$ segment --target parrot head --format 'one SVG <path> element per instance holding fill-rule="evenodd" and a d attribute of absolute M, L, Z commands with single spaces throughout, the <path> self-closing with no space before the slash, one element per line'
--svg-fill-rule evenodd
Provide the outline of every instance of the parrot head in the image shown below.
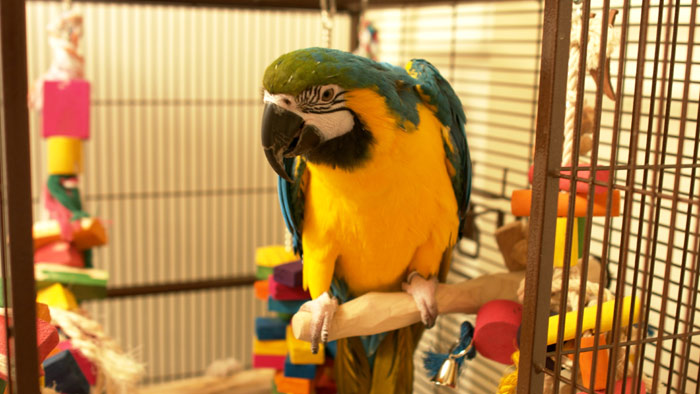
<path fill-rule="evenodd" d="M 371 88 L 385 96 L 388 104 L 395 103 L 400 107 L 403 103 L 398 97 L 395 87 L 397 82 L 411 84 L 411 78 L 403 69 L 375 62 L 369 59 L 338 50 L 319 48 L 308 48 L 291 52 L 281 56 L 266 69 L 263 80 L 264 96 L 264 109 L 262 123 L 262 142 L 266 157 L 273 169 L 282 177 L 291 182 L 291 176 L 284 170 L 283 159 L 302 155 L 311 163 L 320 163 L 347 170 L 357 167 L 369 157 L 370 148 L 374 141 L 372 134 L 365 128 L 359 115 L 346 105 L 346 96 L 356 89 Z"/>

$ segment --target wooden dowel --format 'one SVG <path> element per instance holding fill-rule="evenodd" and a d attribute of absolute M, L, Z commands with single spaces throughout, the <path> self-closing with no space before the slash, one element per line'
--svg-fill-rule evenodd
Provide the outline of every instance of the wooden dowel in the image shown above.
<path fill-rule="evenodd" d="M 402 292 L 382 293 L 368 293 L 339 306 L 332 321 L 329 334 L 329 341 L 347 337 L 370 335 L 397 329 L 416 323 L 420 321 L 420 313 L 411 295 Z M 486 275 L 457 284 L 439 284 L 436 293 L 439 314 L 457 313 L 475 314 L 483 304 L 496 299 L 504 299 L 518 301 L 517 290 L 521 281 L 524 277 L 524 271 Z M 301 311 L 293 315 L 292 326 L 294 337 L 310 342 L 310 330 L 311 312 Z"/>

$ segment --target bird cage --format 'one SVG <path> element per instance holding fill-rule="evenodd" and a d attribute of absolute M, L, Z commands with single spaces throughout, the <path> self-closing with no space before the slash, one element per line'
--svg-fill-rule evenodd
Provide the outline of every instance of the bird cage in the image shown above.
<path fill-rule="evenodd" d="M 698 136 L 697 123 L 700 77 L 693 57 L 696 1 L 440 1 L 370 0 L 364 16 L 379 30 L 378 60 L 400 65 L 417 56 L 432 61 L 450 82 L 463 102 L 475 173 L 470 228 L 456 250 L 448 282 L 457 282 L 506 269 L 496 236 L 499 228 L 515 221 L 529 224 L 519 362 L 515 368 L 479 358 L 467 365 L 460 377 L 459 392 L 495 393 L 502 377 L 516 370 L 519 392 L 592 392 L 597 378 L 581 379 L 582 358 L 590 354 L 593 372 L 609 360 L 600 378 L 611 391 L 616 382 L 651 392 L 698 392 L 700 327 L 694 319 L 698 306 Z M 111 277 L 106 300 L 87 303 L 87 308 L 126 349 L 137 349 L 148 368 L 146 384 L 198 375 L 214 359 L 233 356 L 245 361 L 250 359 L 253 317 L 266 313 L 252 295 L 254 247 L 284 242 L 273 173 L 266 166 L 256 133 L 261 117 L 260 81 L 265 66 L 280 54 L 299 47 L 326 45 L 318 1 L 175 1 L 81 2 L 73 5 L 85 14 L 86 74 L 93 84 L 92 123 L 96 136 L 86 148 L 84 188 L 85 203 L 112 221 L 111 247 L 96 252 L 96 266 L 109 268 Z M 39 193 L 45 174 L 45 146 L 36 136 L 38 118 L 26 112 L 26 82 L 46 69 L 50 55 L 44 28 L 63 7 L 56 2 L 3 2 L 1 11 L 3 74 L 3 239 L 12 239 L 2 256 L 14 285 L 6 285 L 10 301 L 33 300 L 30 264 L 16 264 L 32 253 L 27 218 L 41 216 Z M 36 357 L 32 353 L 32 308 L 15 308 L 14 329 L 16 352 L 17 388 L 35 386 Z M 332 47 L 348 50 L 356 47 L 362 2 L 338 0 L 331 37 Z M 415 360 L 427 350 L 453 340 L 465 315 L 448 315 L 424 335 Z M 415 393 L 445 392 L 416 367 Z M 530 191 L 529 212 L 513 215 L 513 195 Z M 583 327 L 585 310 L 595 310 L 592 329 Z M 553 305 L 566 305 L 552 330 Z M 582 194 L 559 192 L 565 184 L 581 186 Z M 602 304 L 611 301 L 612 312 L 606 324 Z M 619 206 L 611 196 L 600 205 L 595 193 L 619 197 Z M 551 263 L 557 252 L 565 263 L 555 269 Z M 26 30 L 28 64 L 17 48 L 24 48 Z M 558 218 L 558 207 L 573 206 Z"/>

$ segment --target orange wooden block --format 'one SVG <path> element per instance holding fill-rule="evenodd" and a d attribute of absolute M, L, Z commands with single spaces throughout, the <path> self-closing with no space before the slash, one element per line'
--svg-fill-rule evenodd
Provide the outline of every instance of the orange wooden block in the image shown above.
<path fill-rule="evenodd" d="M 269 285 L 268 280 L 258 280 L 260 281 L 255 281 L 254 285 L 255 291 L 255 297 L 263 301 L 267 301 L 269 296 Z"/>
<path fill-rule="evenodd" d="M 73 222 L 73 244 L 80 250 L 84 250 L 103 245 L 107 243 L 107 236 L 106 231 L 100 220 L 96 218 L 84 218 L 77 222 Z M 60 226 L 56 220 L 34 222 L 33 229 L 34 247 L 36 249 L 53 242 L 61 240 Z"/>
<path fill-rule="evenodd" d="M 281 370 L 275 374 L 274 381 L 278 392 L 282 393 L 291 394 L 310 394 L 314 392 L 313 387 L 313 380 L 309 379 L 295 378 L 289 377 L 285 377 L 283 372 Z"/>
<path fill-rule="evenodd" d="M 511 202 L 511 210 L 514 216 L 530 216 L 530 211 L 532 199 L 532 190 L 515 190 L 512 195 Z M 594 194 L 593 209 L 592 216 L 605 216 L 609 193 L 602 193 Z M 587 217 L 587 207 L 588 203 L 587 195 L 575 195 L 574 214 L 575 217 Z M 567 217 L 570 194 L 566 192 L 560 192 L 558 196 L 558 202 L 557 217 Z M 612 200 L 610 216 L 620 216 L 620 194 L 619 190 L 613 190 L 611 195 Z"/>
<path fill-rule="evenodd" d="M 36 310 L 37 318 L 47 323 L 51 323 L 51 316 L 49 308 L 47 304 L 41 303 L 36 303 Z"/>
<path fill-rule="evenodd" d="M 609 349 L 599 349 L 597 352 L 596 367 L 595 371 L 592 371 L 593 363 L 593 351 L 587 351 L 579 353 L 579 362 L 583 386 L 589 388 L 592 373 L 595 373 L 594 390 L 600 390 L 606 388 L 607 373 L 609 364 Z M 582 337 L 580 343 L 581 348 L 592 348 L 594 345 L 595 336 L 591 336 L 589 337 Z M 606 345 L 605 334 L 599 335 L 599 346 Z"/>

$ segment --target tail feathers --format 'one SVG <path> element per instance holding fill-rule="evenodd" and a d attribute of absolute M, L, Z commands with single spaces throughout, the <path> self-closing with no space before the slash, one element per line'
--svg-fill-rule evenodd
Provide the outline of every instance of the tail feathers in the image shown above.
<path fill-rule="evenodd" d="M 376 353 L 373 370 L 370 371 L 370 366 L 359 338 L 347 338 L 338 341 L 338 351 L 335 362 L 336 381 L 339 393 L 368 393 L 373 394 L 396 393 L 413 393 L 413 355 L 424 329 L 422 322 L 417 324 L 387 333 Z"/>

